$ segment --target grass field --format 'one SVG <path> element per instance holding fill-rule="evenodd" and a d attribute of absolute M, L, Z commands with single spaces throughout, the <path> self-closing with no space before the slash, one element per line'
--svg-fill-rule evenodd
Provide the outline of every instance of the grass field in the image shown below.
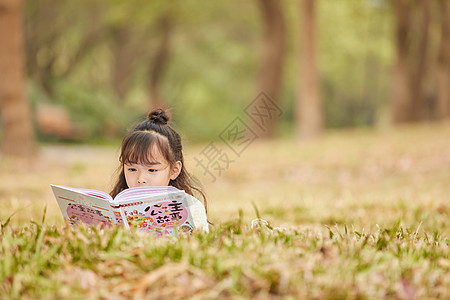
<path fill-rule="evenodd" d="M 213 299 L 217 298 L 350 299 L 409 299 L 450 298 L 450 123 L 412 125 L 388 131 L 365 129 L 327 132 L 322 140 L 309 143 L 297 143 L 289 140 L 255 141 L 239 156 L 227 151 L 225 145 L 217 144 L 233 160 L 214 181 L 194 163 L 207 145 L 185 144 L 185 159 L 189 170 L 203 182 L 208 198 L 208 217 L 213 224 L 209 234 L 196 233 L 191 237 L 178 240 L 155 239 L 142 233 L 131 233 L 120 229 L 81 228 L 76 230 L 65 228 L 56 203 L 49 187 L 50 183 L 109 191 L 113 183 L 118 153 L 118 147 L 42 145 L 40 157 L 32 162 L 21 162 L 2 158 L 0 166 L 0 216 L 2 240 L 0 250 L 0 299 L 35 299 L 88 298 L 101 299 L 182 298 Z M 258 216 L 269 223 L 252 228 L 251 224 Z"/>

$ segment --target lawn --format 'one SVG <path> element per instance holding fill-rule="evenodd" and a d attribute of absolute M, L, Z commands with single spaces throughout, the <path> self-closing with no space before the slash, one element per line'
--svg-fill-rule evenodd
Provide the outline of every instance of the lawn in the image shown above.
<path fill-rule="evenodd" d="M 214 144 L 228 159 L 228 164 L 213 178 L 196 163 L 210 144 L 194 145 L 185 141 L 186 167 L 202 182 L 208 197 L 208 218 L 213 223 L 210 234 L 194 233 L 191 237 L 177 240 L 157 239 L 139 232 L 129 232 L 121 229 L 81 228 L 73 230 L 64 226 L 58 207 L 49 187 L 50 183 L 108 191 L 112 186 L 117 165 L 118 146 L 42 145 L 39 157 L 30 162 L 20 162 L 3 158 L 0 167 L 0 216 L 2 240 L 0 250 L 0 299 L 123 298 L 183 298 L 214 299 L 218 298 L 349 299 L 409 299 L 450 298 L 450 137 L 450 123 L 408 125 L 394 129 L 328 131 L 321 140 L 304 144 L 285 139 L 272 141 L 256 140 L 238 155 L 219 142 Z M 255 222 L 258 217 L 268 222 Z"/>

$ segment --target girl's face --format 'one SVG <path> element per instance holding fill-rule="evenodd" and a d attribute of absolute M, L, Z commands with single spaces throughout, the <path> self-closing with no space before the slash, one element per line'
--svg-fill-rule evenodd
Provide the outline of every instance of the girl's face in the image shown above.
<path fill-rule="evenodd" d="M 180 161 L 176 162 L 175 166 L 171 167 L 168 161 L 163 156 L 157 147 L 153 147 L 150 157 L 150 164 L 142 164 L 138 163 L 124 164 L 124 171 L 126 182 L 129 188 L 133 187 L 148 186 L 168 186 L 170 181 L 171 180 L 175 180 L 180 173 L 182 165 Z"/>

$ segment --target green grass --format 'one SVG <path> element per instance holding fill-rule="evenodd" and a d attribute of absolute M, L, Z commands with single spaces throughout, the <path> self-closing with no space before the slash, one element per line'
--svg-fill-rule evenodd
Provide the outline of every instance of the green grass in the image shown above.
<path fill-rule="evenodd" d="M 120 228 L 79 228 L 75 230 L 65 227 L 50 189 L 49 183 L 106 190 L 112 185 L 118 150 L 110 147 L 45 146 L 38 160 L 29 163 L 3 159 L 0 168 L 0 223 L 1 227 L 0 266 L 0 299 L 130 299 L 134 298 L 255 299 L 441 299 L 450 298 L 450 201 L 450 152 L 450 123 L 407 126 L 387 132 L 367 130 L 328 132 L 322 140 L 305 144 L 284 140 L 255 142 L 213 183 L 195 167 L 194 158 L 206 145 L 187 145 L 186 164 L 192 172 L 202 180 L 208 195 L 208 217 L 214 223 L 209 234 L 194 233 L 191 237 L 177 240 L 155 238 L 140 232 L 130 232 Z M 252 220 L 259 217 L 267 221 L 251 229 Z"/>
<path fill-rule="evenodd" d="M 340 226 L 316 230 L 306 228 L 290 229 L 270 229 L 266 225 L 254 230 L 237 220 L 219 226 L 207 235 L 198 233 L 190 237 L 178 240 L 156 239 L 148 235 L 125 231 L 119 227 L 107 229 L 81 227 L 75 231 L 70 228 L 51 226 L 43 226 L 37 223 L 17 229 L 7 226 L 3 228 L 0 254 L 3 258 L 0 262 L 0 295 L 1 299 L 72 298 L 142 298 L 145 294 L 149 298 L 167 297 L 184 298 L 188 297 L 209 298 L 255 298 L 259 297 L 349 299 L 377 299 L 385 297 L 394 299 L 439 298 L 449 298 L 449 281 L 450 261 L 448 257 L 449 239 L 442 236 L 437 232 L 427 233 L 415 228 L 404 228 L 398 224 L 391 228 L 380 228 L 372 233 Z"/>

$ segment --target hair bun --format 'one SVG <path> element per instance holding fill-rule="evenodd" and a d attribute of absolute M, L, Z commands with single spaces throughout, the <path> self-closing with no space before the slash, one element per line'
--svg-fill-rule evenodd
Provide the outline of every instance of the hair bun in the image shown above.
<path fill-rule="evenodd" d="M 156 109 L 152 111 L 151 111 L 148 116 L 148 120 L 149 120 L 156 124 L 162 125 L 166 125 L 169 120 L 169 118 L 165 111 L 162 109 Z"/>

